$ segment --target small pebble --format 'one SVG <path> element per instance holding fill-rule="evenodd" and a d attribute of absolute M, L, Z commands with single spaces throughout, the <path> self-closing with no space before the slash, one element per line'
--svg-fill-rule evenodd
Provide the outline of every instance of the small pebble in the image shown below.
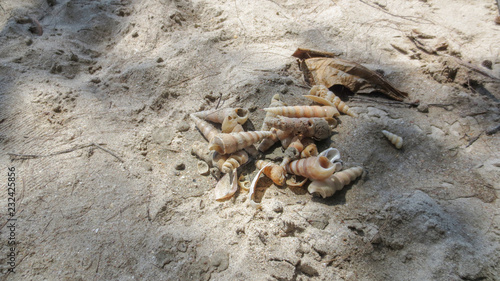
<path fill-rule="evenodd" d="M 179 132 L 184 132 L 189 130 L 190 129 L 190 125 L 187 123 L 180 123 L 176 126 L 176 130 Z"/>
<path fill-rule="evenodd" d="M 163 58 L 159 57 L 156 62 L 159 63 L 160 63 L 164 62 Z"/>
<path fill-rule="evenodd" d="M 283 204 L 279 201 L 275 201 L 272 206 L 272 210 L 277 213 L 282 213 L 283 211 Z"/>
<path fill-rule="evenodd" d="M 138 37 L 138 32 L 134 32 L 132 35 L 133 39 L 134 38 Z"/>
<path fill-rule="evenodd" d="M 185 168 L 185 164 L 183 163 L 178 163 L 177 165 L 176 163 L 175 169 L 178 170 L 184 170 Z"/>
<path fill-rule="evenodd" d="M 493 63 L 492 62 L 491 60 L 485 60 L 482 62 L 482 66 L 486 68 L 491 70 L 492 68 Z"/>
<path fill-rule="evenodd" d="M 417 108 L 418 111 L 424 113 L 428 113 L 429 111 L 429 105 L 425 103 L 420 103 Z"/>

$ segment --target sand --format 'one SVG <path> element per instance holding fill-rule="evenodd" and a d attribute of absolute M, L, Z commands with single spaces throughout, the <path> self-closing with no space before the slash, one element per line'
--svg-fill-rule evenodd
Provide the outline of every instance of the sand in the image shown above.
<path fill-rule="evenodd" d="M 182 1 L 115 1 L 24 0 L 0 2 L 0 133 L 3 192 L 0 198 L 0 214 L 6 223 L 1 227 L 0 267 L 2 276 L 8 280 L 496 280 L 500 280 L 500 204 L 497 199 L 500 188 L 500 134 L 493 131 L 500 121 L 500 26 L 493 21 L 499 13 L 494 1 L 479 0 L 345 1 Z M 189 118 L 189 113 L 223 107 L 242 107 L 250 109 L 250 127 L 260 128 L 272 96 L 279 93 L 289 105 L 312 104 L 302 97 L 309 89 L 292 55 L 298 47 L 331 52 L 375 70 L 383 70 L 386 79 L 410 96 L 401 104 L 379 95 L 346 95 L 343 100 L 360 116 L 356 119 L 343 114 L 332 138 L 319 144 L 320 148 L 337 147 L 346 166 L 364 166 L 364 176 L 328 199 L 315 198 L 304 189 L 275 186 L 263 178 L 265 188 L 260 211 L 248 206 L 247 193 L 241 190 L 231 201 L 215 201 L 216 178 L 197 173 L 198 159 L 189 152 L 194 141 L 205 141 Z M 403 149 L 396 150 L 380 132 L 385 129 L 404 137 Z M 251 162 L 242 172 L 250 178 L 257 172 Z M 10 197 L 15 199 L 16 215 L 9 216 Z M 10 253 L 15 253 L 15 273 L 10 272 Z M 15 194 L 8 195 L 7 184 L 15 181 Z M 10 230 L 8 218 L 17 218 L 14 230 Z M 8 154 L 36 155 L 28 160 Z M 8 171 L 13 166 L 16 179 L 9 180 Z M 277 146 L 267 157 L 282 153 Z M 7 241 L 14 234 L 14 251 Z"/>

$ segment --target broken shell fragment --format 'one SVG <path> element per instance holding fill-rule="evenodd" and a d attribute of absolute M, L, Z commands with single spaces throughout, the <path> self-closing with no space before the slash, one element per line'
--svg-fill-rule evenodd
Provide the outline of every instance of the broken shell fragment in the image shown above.
<path fill-rule="evenodd" d="M 386 130 L 382 130 L 382 132 L 387 139 L 398 149 L 402 149 L 401 148 L 403 144 L 403 140 L 402 137 L 399 136 Z"/>
<path fill-rule="evenodd" d="M 318 156 L 318 151 L 317 147 L 315 143 L 312 143 L 305 147 L 301 153 L 301 158 L 307 158 L 313 156 Z"/>
<path fill-rule="evenodd" d="M 199 118 L 192 114 L 190 116 L 191 120 L 192 119 L 196 126 L 207 140 L 210 142 L 213 138 L 218 132 L 216 128 L 207 122 Z"/>
<path fill-rule="evenodd" d="M 210 168 L 208 164 L 204 161 L 198 161 L 197 165 L 197 169 L 199 174 L 205 176 L 209 174 L 210 174 Z"/>
<path fill-rule="evenodd" d="M 288 173 L 292 173 L 296 175 L 300 175 L 308 178 L 312 180 L 324 180 L 333 174 L 335 170 L 335 166 L 327 158 L 323 156 L 317 157 L 311 157 L 298 160 L 291 162 L 286 168 Z"/>
<path fill-rule="evenodd" d="M 263 173 L 269 178 L 277 185 L 282 186 L 285 182 L 286 173 L 285 169 L 281 166 L 270 162 L 269 161 L 257 160 L 255 164 L 258 169 L 263 169 Z"/>
<path fill-rule="evenodd" d="M 312 181 L 308 188 L 309 193 L 314 194 L 319 194 L 324 198 L 332 196 L 335 192 L 341 190 L 345 186 L 349 184 L 353 181 L 363 173 L 363 167 L 353 167 L 336 173 L 331 176 L 325 180 L 321 181 Z"/>
<path fill-rule="evenodd" d="M 203 143 L 199 141 L 195 141 L 192 146 L 191 149 L 191 154 L 194 155 L 201 160 L 202 160 L 207 163 L 211 168 L 212 166 L 212 155 L 213 151 L 210 151 L 207 146 L 206 143 Z"/>
<path fill-rule="evenodd" d="M 287 106 L 283 107 L 275 107 L 265 108 L 264 110 L 271 113 L 288 117 L 297 117 L 295 118 L 304 117 L 331 117 L 340 115 L 338 111 L 335 107 L 331 106 Z"/>
<path fill-rule="evenodd" d="M 219 201 L 223 201 L 229 199 L 236 193 L 238 186 L 237 175 L 236 170 L 233 171 L 224 175 L 218 182 L 215 188 L 215 192 L 216 200 Z"/>
<path fill-rule="evenodd" d="M 261 140 L 266 137 L 270 136 L 272 133 L 268 131 L 249 131 L 251 132 L 227 133 L 221 133 L 213 137 L 209 149 L 214 150 L 222 154 L 227 154 L 235 152 L 251 145 Z"/>
<path fill-rule="evenodd" d="M 245 151 L 241 150 L 230 155 L 222 165 L 221 172 L 224 173 L 229 173 L 230 171 L 235 169 L 246 163 L 248 160 L 248 155 Z"/>

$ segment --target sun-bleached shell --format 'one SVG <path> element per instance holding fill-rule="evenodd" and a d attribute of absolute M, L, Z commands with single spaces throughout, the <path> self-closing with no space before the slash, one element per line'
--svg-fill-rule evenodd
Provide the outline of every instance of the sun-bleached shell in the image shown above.
<path fill-rule="evenodd" d="M 281 186 L 285 183 L 286 173 L 285 169 L 281 166 L 268 161 L 258 160 L 255 164 L 258 169 L 263 169 L 263 173 L 275 183 L 276 185 Z"/>
<path fill-rule="evenodd" d="M 387 139 L 398 149 L 402 149 L 401 148 L 403 144 L 403 140 L 402 137 L 399 136 L 386 130 L 382 130 L 382 132 Z"/>
<path fill-rule="evenodd" d="M 362 175 L 363 171 L 363 167 L 353 167 L 333 174 L 333 175 L 325 180 L 321 181 L 312 181 L 308 188 L 309 193 L 314 194 L 319 194 L 324 198 L 332 196 L 335 192 L 341 190 L 345 186 L 349 184 L 353 181 L 358 177 Z"/>
<path fill-rule="evenodd" d="M 323 156 L 317 157 L 312 157 L 296 160 L 290 163 L 286 168 L 288 173 L 292 173 L 296 175 L 300 175 L 308 178 L 312 180 L 324 180 L 333 174 L 335 167 L 327 158 Z"/>
<path fill-rule="evenodd" d="M 275 144 L 278 140 L 277 136 L 274 134 L 269 137 L 265 138 L 261 143 L 258 148 L 259 151 L 264 152 L 266 151 Z M 261 131 L 273 131 L 274 128 L 272 128 L 268 125 L 266 121 L 270 118 L 275 116 L 276 115 L 271 112 L 266 112 L 266 117 L 265 115 L 264 121 L 261 128 Z M 275 94 L 272 98 L 271 100 L 270 107 L 278 107 L 285 106 L 287 105 L 283 102 L 282 102 L 279 94 Z"/>
<path fill-rule="evenodd" d="M 239 167 L 247 162 L 249 158 L 247 153 L 245 151 L 241 150 L 230 155 L 222 165 L 221 172 L 224 173 L 229 173 L 230 171 L 235 169 Z"/>
<path fill-rule="evenodd" d="M 215 135 L 219 133 L 217 129 L 212 125 L 196 116 L 192 114 L 190 116 L 191 120 L 192 119 L 196 126 L 207 140 L 210 142 L 213 138 Z"/>
<path fill-rule="evenodd" d="M 222 154 L 227 154 L 235 152 L 251 145 L 271 135 L 271 132 L 267 131 L 249 131 L 251 132 L 228 133 L 221 133 L 214 136 L 210 144 L 209 149 L 214 150 Z"/>
<path fill-rule="evenodd" d="M 301 135 L 305 137 L 311 137 L 315 139 L 320 140 L 328 138 L 332 134 L 332 130 L 331 121 L 334 118 L 327 118 L 329 119 L 315 117 L 311 118 L 293 118 L 281 116 L 276 117 L 268 118 L 267 123 L 271 126 L 279 129 L 288 133 L 297 135 Z"/>
<path fill-rule="evenodd" d="M 297 117 L 295 118 L 304 117 L 332 117 L 340 115 L 338 111 L 335 107 L 331 106 L 288 106 L 284 107 L 276 107 L 264 108 L 265 111 L 270 112 L 276 115 L 280 115 L 288 117 Z"/>
<path fill-rule="evenodd" d="M 244 124 L 248 120 L 249 114 L 248 109 L 242 108 L 225 108 L 223 109 L 209 110 L 192 113 L 197 117 L 202 118 L 202 119 L 222 124 L 227 117 L 232 117 L 232 119 L 236 119 L 238 124 Z"/>
<path fill-rule="evenodd" d="M 197 164 L 197 170 L 199 174 L 205 176 L 209 174 L 210 172 L 210 168 L 207 162 L 199 160 Z"/>
<path fill-rule="evenodd" d="M 223 201 L 231 198 L 236 192 L 238 188 L 238 183 L 236 170 L 233 171 L 224 175 L 218 182 L 215 188 L 215 196 L 217 201 Z"/>

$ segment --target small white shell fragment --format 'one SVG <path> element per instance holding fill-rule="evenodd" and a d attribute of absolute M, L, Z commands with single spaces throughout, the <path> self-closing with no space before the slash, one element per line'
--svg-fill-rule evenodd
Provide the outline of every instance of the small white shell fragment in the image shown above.
<path fill-rule="evenodd" d="M 198 161 L 197 166 L 198 173 L 201 175 L 206 176 L 210 174 L 210 168 L 208 164 L 204 161 Z"/>
<path fill-rule="evenodd" d="M 382 130 L 382 132 L 387 139 L 398 149 L 402 149 L 401 148 L 403 144 L 403 140 L 402 137 L 399 136 L 386 130 Z"/>

